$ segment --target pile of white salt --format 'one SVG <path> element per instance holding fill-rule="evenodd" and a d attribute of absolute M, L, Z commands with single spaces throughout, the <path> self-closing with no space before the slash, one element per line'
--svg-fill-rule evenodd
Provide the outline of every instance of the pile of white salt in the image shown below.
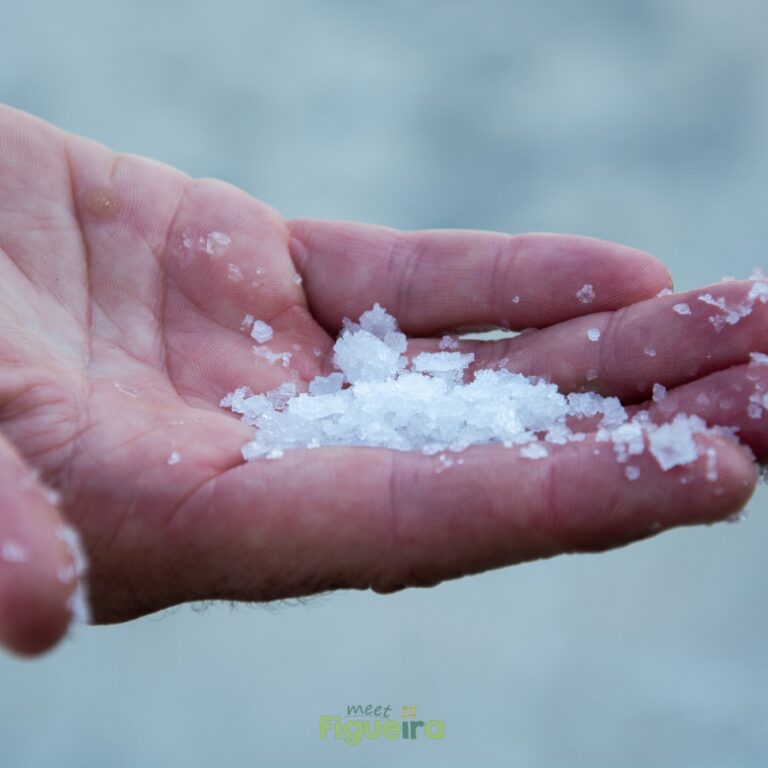
<path fill-rule="evenodd" d="M 333 350 L 334 373 L 311 380 L 307 392 L 300 392 L 292 381 L 264 394 L 255 394 L 247 387 L 240 387 L 220 401 L 254 428 L 253 439 L 242 448 L 244 459 L 280 458 L 286 450 L 334 445 L 374 446 L 432 454 L 462 451 L 472 445 L 494 443 L 509 447 L 520 446 L 520 456 L 533 460 L 548 457 L 550 445 L 586 440 L 585 430 L 577 426 L 582 419 L 596 419 L 596 440 L 611 444 L 630 481 L 638 478 L 641 471 L 627 462 L 648 450 L 663 470 L 692 463 L 704 451 L 693 438 L 698 433 L 716 432 L 732 434 L 734 429 L 708 428 L 702 418 L 678 413 L 672 421 L 657 426 L 643 410 L 630 418 L 617 397 L 603 397 L 593 392 L 561 393 L 555 385 L 540 377 L 529 377 L 503 368 L 475 370 L 470 382 L 467 371 L 475 356 L 447 350 L 456 346 L 453 342 L 439 344 L 444 351 L 418 354 L 409 362 L 405 355 L 408 343 L 393 317 L 377 304 L 354 323 L 347 320 Z M 717 480 L 716 454 L 712 448 L 707 455 L 707 479 Z M 248 318 L 247 326 L 259 327 L 258 339 L 272 338 L 270 326 Z M 667 393 L 659 383 L 653 389 L 653 399 L 658 403 Z"/>

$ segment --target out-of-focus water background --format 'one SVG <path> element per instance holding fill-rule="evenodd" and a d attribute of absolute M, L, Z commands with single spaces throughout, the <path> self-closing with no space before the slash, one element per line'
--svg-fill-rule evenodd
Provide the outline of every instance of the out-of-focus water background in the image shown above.
<path fill-rule="evenodd" d="M 367 3 L 338 0 L 112 2 L 7 1 L 0 7 L 0 99 L 123 151 L 148 154 L 198 176 L 223 177 L 287 214 L 355 219 L 403 227 L 472 227 L 506 231 L 566 231 L 615 239 L 653 252 L 670 266 L 679 288 L 689 288 L 768 264 L 768 4 L 760 0 L 508 0 Z M 677 531 L 610 554 L 559 558 L 388 597 L 339 593 L 296 606 L 175 611 L 116 627 L 79 628 L 56 652 L 31 663 L 0 657 L 0 767 L 127 766 L 524 766 L 528 767 L 735 767 L 768 765 L 768 650 L 766 493 L 758 491 L 745 523 Z M 347 744 L 319 739 L 318 718 L 357 703 L 417 705 L 419 717 L 445 720 L 445 739 Z"/>

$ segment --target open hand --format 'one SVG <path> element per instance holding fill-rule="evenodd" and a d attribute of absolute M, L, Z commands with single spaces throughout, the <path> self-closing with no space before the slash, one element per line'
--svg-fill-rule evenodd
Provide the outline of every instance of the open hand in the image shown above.
<path fill-rule="evenodd" d="M 225 394 L 246 383 L 256 392 L 330 372 L 330 350 L 344 316 L 355 318 L 377 301 L 396 317 L 410 338 L 409 354 L 436 349 L 441 332 L 458 328 L 497 326 L 543 329 L 499 342 L 461 342 L 482 368 L 506 359 L 510 370 L 549 376 L 566 392 L 589 386 L 666 421 L 679 410 L 740 429 L 739 436 L 761 461 L 768 450 L 762 419 L 748 417 L 749 395 L 768 384 L 768 366 L 748 366 L 750 351 L 768 352 L 768 308 L 758 303 L 751 315 L 717 333 L 708 319 L 714 309 L 690 295 L 656 296 L 671 280 L 660 262 L 633 249 L 587 238 L 455 231 L 404 232 L 358 224 L 282 219 L 275 211 L 222 181 L 197 180 L 145 158 L 121 155 L 9 108 L 0 108 L 0 553 L 0 628 L 0 642 L 20 653 L 38 653 L 56 642 L 69 625 L 72 561 L 60 529 L 66 521 L 80 531 L 90 561 L 89 592 L 96 622 L 127 620 L 181 602 L 200 599 L 271 600 L 341 588 L 370 588 L 382 592 L 439 581 L 535 558 L 615 547 L 672 526 L 720 520 L 742 507 L 752 492 L 757 472 L 748 450 L 723 436 L 696 439 L 717 449 L 717 480 L 707 479 L 706 459 L 664 473 L 647 453 L 634 460 L 642 476 L 630 482 L 609 448 L 595 454 L 595 438 L 551 448 L 547 460 L 522 460 L 517 449 L 476 445 L 443 472 L 434 456 L 372 448 L 338 447 L 290 451 L 281 460 L 244 463 L 239 450 L 252 432 L 217 404 Z M 239 328 L 246 313 L 268 322 L 276 332 L 268 348 L 292 354 L 288 367 L 252 355 L 253 340 Z M 731 281 L 710 290 L 731 300 L 742 301 L 750 284 Z M 649 399 L 655 381 L 670 387 L 663 409 Z M 594 301 L 585 304 L 575 295 L 584 284 L 593 285 Z M 686 317 L 671 310 L 682 301 L 692 309 Z M 587 328 L 601 331 L 597 344 L 587 339 Z"/>

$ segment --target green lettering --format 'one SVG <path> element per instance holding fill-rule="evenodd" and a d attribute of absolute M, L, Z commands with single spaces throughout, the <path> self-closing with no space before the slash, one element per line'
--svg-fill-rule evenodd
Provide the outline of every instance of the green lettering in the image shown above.
<path fill-rule="evenodd" d="M 327 731 L 332 727 L 334 728 L 336 739 L 340 736 L 339 732 L 340 716 L 329 716 L 325 715 L 320 717 L 320 738 L 325 740 Z"/>
<path fill-rule="evenodd" d="M 432 739 L 440 739 L 444 738 L 444 720 L 431 720 L 426 723 L 424 731 L 426 737 Z"/>
<path fill-rule="evenodd" d="M 356 720 L 347 720 L 344 724 L 344 741 L 349 745 L 356 745 L 360 743 L 363 734 L 362 721 Z"/>

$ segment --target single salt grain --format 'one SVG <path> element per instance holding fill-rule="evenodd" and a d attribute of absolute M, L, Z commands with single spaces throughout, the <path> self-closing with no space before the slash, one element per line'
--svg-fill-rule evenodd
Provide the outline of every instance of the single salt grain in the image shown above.
<path fill-rule="evenodd" d="M 538 442 L 532 442 L 522 448 L 520 452 L 520 455 L 526 458 L 535 460 L 547 457 L 549 455 L 545 446 Z"/>
<path fill-rule="evenodd" d="M 237 265 L 233 263 L 229 263 L 227 266 L 228 272 L 228 278 L 234 282 L 239 282 L 243 280 L 243 274 L 241 270 Z"/>
<path fill-rule="evenodd" d="M 598 371 L 595 369 L 588 369 L 586 372 L 585 376 L 587 381 L 591 381 L 595 380 L 598 376 Z"/>
<path fill-rule="evenodd" d="M 172 466 L 178 464 L 181 460 L 181 456 L 178 451 L 174 450 L 167 459 L 167 465 Z"/>
<path fill-rule="evenodd" d="M 595 328 L 591 328 L 587 331 L 587 335 L 590 341 L 597 342 L 600 337 L 600 333 L 599 329 Z"/>
<path fill-rule="evenodd" d="M 653 346 L 649 345 L 647 345 L 644 349 L 644 354 L 650 357 L 655 357 L 656 355 L 656 350 Z"/>
<path fill-rule="evenodd" d="M 259 343 L 264 343 L 273 338 L 273 330 L 271 326 L 262 320 L 254 320 L 250 336 Z"/>
<path fill-rule="evenodd" d="M 41 491 L 43 495 L 51 506 L 56 506 L 60 505 L 62 498 L 60 492 L 48 486 L 42 485 L 41 487 Z"/>
<path fill-rule="evenodd" d="M 441 473 L 450 467 L 454 465 L 454 460 L 450 457 L 445 454 L 441 454 L 437 457 L 440 464 L 436 470 L 436 473 Z"/>
<path fill-rule="evenodd" d="M 292 279 L 293 283 L 297 285 L 301 285 L 303 281 L 302 277 L 297 272 L 293 277 Z"/>
<path fill-rule="evenodd" d="M 760 404 L 753 402 L 749 404 L 747 409 L 748 415 L 751 419 L 761 419 L 763 414 L 763 409 Z"/>
<path fill-rule="evenodd" d="M 29 557 L 28 551 L 21 545 L 13 541 L 5 541 L 0 548 L 0 558 L 6 562 L 11 563 L 23 563 L 28 561 Z"/>
<path fill-rule="evenodd" d="M 691 310 L 689 305 L 685 303 L 679 303 L 672 307 L 673 311 L 680 315 L 691 315 Z"/>
<path fill-rule="evenodd" d="M 750 352 L 750 366 L 768 365 L 768 354 L 757 352 Z"/>
<path fill-rule="evenodd" d="M 516 294 L 512 297 L 512 303 L 517 304 L 520 302 L 520 296 Z"/>
<path fill-rule="evenodd" d="M 667 395 L 667 388 L 663 385 L 659 383 L 655 383 L 652 388 L 652 400 L 657 403 L 661 402 Z"/>
<path fill-rule="evenodd" d="M 587 283 L 582 286 L 582 288 L 577 291 L 576 296 L 581 303 L 587 304 L 593 302 L 595 298 L 595 292 L 593 288 L 592 284 Z"/>
<path fill-rule="evenodd" d="M 624 469 L 625 474 L 627 478 L 631 481 L 637 480 L 640 477 L 641 471 L 639 468 L 633 465 L 627 465 Z"/>
<path fill-rule="evenodd" d="M 439 343 L 439 350 L 454 350 L 459 348 L 459 342 L 450 335 L 444 335 L 441 339 Z"/>
<path fill-rule="evenodd" d="M 669 295 L 673 293 L 673 290 L 670 288 L 663 288 L 657 293 L 657 297 L 663 297 Z"/>
<path fill-rule="evenodd" d="M 250 314 L 246 314 L 243 319 L 240 326 L 240 330 L 244 332 L 248 332 L 254 323 L 254 316 Z"/>

